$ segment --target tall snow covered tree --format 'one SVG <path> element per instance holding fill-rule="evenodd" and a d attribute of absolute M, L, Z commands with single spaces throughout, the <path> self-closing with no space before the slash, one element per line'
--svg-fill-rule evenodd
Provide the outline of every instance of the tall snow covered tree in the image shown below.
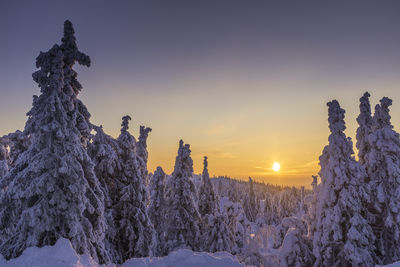
<path fill-rule="evenodd" d="M 345 111 L 341 108 L 336 100 L 328 103 L 329 122 L 329 126 L 331 133 L 329 137 L 329 143 L 324 149 L 320 159 L 320 163 L 321 169 L 319 173 L 321 180 L 317 194 L 318 202 L 316 208 L 316 217 L 317 221 L 315 226 L 316 230 L 313 234 L 313 252 L 316 258 L 316 262 L 314 266 L 374 266 L 373 253 L 373 246 L 374 236 L 370 227 L 365 217 L 366 211 L 365 203 L 369 200 L 369 190 L 368 185 L 365 181 L 366 177 L 365 169 L 354 159 L 351 139 L 346 137 L 343 132 L 345 128 L 344 115 Z"/>
<path fill-rule="evenodd" d="M 20 155 L 7 175 L 10 182 L 6 191 L 0 201 L 0 228 L 9 230 L 9 234 L 0 247 L 1 253 L 7 258 L 18 257 L 26 247 L 35 246 L 53 245 L 61 237 L 68 238 L 77 252 L 90 254 L 100 262 L 108 262 L 108 257 L 103 243 L 106 224 L 104 215 L 103 196 L 99 183 L 93 171 L 93 164 L 85 149 L 86 131 L 90 129 L 89 114 L 82 102 L 77 99 L 77 95 L 82 88 L 76 79 L 76 73 L 71 67 L 77 62 L 82 65 L 90 66 L 90 58 L 77 50 L 73 28 L 70 22 L 66 21 L 64 25 L 64 35 L 61 45 L 54 45 L 49 51 L 40 53 L 36 60 L 36 64 L 39 70 L 33 74 L 33 80 L 39 84 L 41 95 L 34 97 L 32 109 L 28 113 L 28 120 L 25 126 L 25 132 L 30 134 L 31 143 L 26 151 Z M 13 210 L 8 209 L 12 205 Z"/>
<path fill-rule="evenodd" d="M 203 164 L 204 164 L 202 176 L 202 184 L 200 185 L 199 192 L 199 198 L 198 203 L 199 211 L 200 215 L 204 218 L 208 215 L 214 215 L 217 210 L 218 212 L 219 208 L 219 198 L 217 194 L 215 192 L 214 187 L 210 179 L 208 170 L 208 166 L 207 157 L 204 157 L 204 161 Z"/>
<path fill-rule="evenodd" d="M 359 126 L 357 130 L 356 139 L 357 140 L 356 145 L 358 152 L 359 162 L 365 166 L 366 160 L 366 156 L 370 150 L 369 136 L 372 132 L 372 123 L 371 108 L 369 100 L 370 94 L 366 91 L 360 99 L 360 113 L 357 119 Z"/>
<path fill-rule="evenodd" d="M 165 229 L 165 211 L 166 207 L 165 198 L 165 184 L 166 176 L 164 172 L 161 167 L 157 167 L 157 169 L 153 175 L 150 182 L 150 204 L 148 210 L 148 214 L 150 219 L 154 226 L 156 233 L 157 242 L 157 246 L 155 250 L 155 255 L 163 255 L 165 238 L 164 239 Z"/>
<path fill-rule="evenodd" d="M 247 219 L 252 222 L 255 222 L 258 211 L 258 207 L 255 194 L 254 191 L 253 185 L 253 181 L 250 176 L 249 179 L 249 192 L 246 198 L 245 199 L 244 205 L 244 209 Z"/>
<path fill-rule="evenodd" d="M 174 171 L 167 185 L 166 200 L 167 206 L 166 215 L 167 213 L 166 238 L 166 254 L 178 248 L 188 248 L 197 251 L 200 249 L 199 238 L 200 240 L 200 234 L 201 218 L 196 206 L 195 197 L 193 197 L 197 194 L 195 186 L 192 180 L 193 172 L 193 162 L 190 156 L 191 151 L 189 144 L 185 144 L 180 139 L 178 153 L 176 158 Z"/>
<path fill-rule="evenodd" d="M 117 173 L 121 171 L 121 164 L 119 156 L 122 152 L 116 139 L 106 134 L 101 127 L 95 127 L 94 128 L 96 132 L 92 141 L 88 147 L 89 154 L 91 157 L 95 165 L 95 173 L 102 187 L 104 194 L 104 201 L 106 207 L 111 207 L 113 202 L 118 192 L 116 180 Z"/>
<path fill-rule="evenodd" d="M 375 233 L 376 239 L 375 245 L 377 249 L 376 252 L 379 263 L 385 264 L 400 260 L 400 143 L 399 134 L 393 130 L 390 120 L 389 107 L 392 103 L 391 99 L 385 97 L 380 100 L 380 104 L 376 105 L 373 119 L 372 134 L 369 135 L 369 141 L 370 149 L 365 156 L 365 164 L 371 185 L 373 198 L 371 212 L 373 216 L 372 225 Z"/>
<path fill-rule="evenodd" d="M 102 190 L 104 194 L 104 198 L 105 214 L 107 222 L 107 226 L 105 242 L 105 246 L 109 254 L 112 261 L 115 262 L 121 257 L 116 250 L 115 245 L 116 233 L 114 217 L 114 204 L 118 201 L 117 197 L 119 192 L 117 186 L 118 184 L 116 179 L 121 170 L 121 163 L 119 159 L 121 152 L 117 140 L 110 136 L 105 134 L 101 126 L 100 127 L 94 126 L 96 133 L 92 141 L 88 146 L 89 155 L 90 155 L 95 165 L 94 171 L 101 185 Z"/>
<path fill-rule="evenodd" d="M 130 116 L 124 116 L 123 119 L 121 133 L 118 138 L 118 141 L 121 151 L 120 157 L 121 171 L 117 176 L 119 194 L 114 205 L 114 215 L 116 226 L 117 236 L 115 242 L 117 250 L 121 256 L 117 263 L 121 263 L 126 260 L 133 257 L 145 257 L 153 254 L 154 244 L 154 229 L 147 214 L 146 203 L 146 196 L 147 192 L 144 177 L 140 175 L 140 165 L 137 153 L 135 138 L 128 132 Z"/>

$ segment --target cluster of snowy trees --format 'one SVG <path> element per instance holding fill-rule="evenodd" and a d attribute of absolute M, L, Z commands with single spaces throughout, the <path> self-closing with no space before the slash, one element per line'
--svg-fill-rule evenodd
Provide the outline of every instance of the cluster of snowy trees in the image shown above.
<path fill-rule="evenodd" d="M 171 176 L 167 176 L 159 166 L 152 176 L 147 169 L 147 138 L 152 129 L 141 126 L 138 141 L 128 130 L 131 117 L 123 116 L 120 134 L 116 139 L 106 134 L 101 127 L 90 123 L 90 114 L 78 96 L 82 88 L 73 67 L 76 63 L 89 67 L 91 58 L 78 50 L 72 23 L 67 20 L 64 24 L 64 35 L 60 43 L 45 52 L 41 52 L 36 60 L 37 71 L 32 75 L 40 90 L 40 96 L 34 96 L 32 109 L 27 113 L 28 118 L 24 131 L 16 131 L 0 138 L 0 252 L 7 259 L 18 257 L 27 247 L 54 245 L 59 238 L 67 238 L 78 253 L 90 255 L 100 263 L 121 263 L 130 258 L 157 255 L 165 255 L 178 248 L 187 248 L 197 251 L 226 251 L 237 254 L 242 251 L 250 225 L 241 204 L 227 201 L 221 206 L 220 199 L 209 176 L 207 156 L 204 160 L 204 168 L 199 186 L 195 186 L 190 146 L 180 141 L 174 170 Z M 255 202 L 254 192 L 251 185 L 250 200 L 245 213 L 253 214 L 251 207 Z"/>
<path fill-rule="evenodd" d="M 390 122 L 389 107 L 392 103 L 390 99 L 384 96 L 376 106 L 372 116 L 369 100 L 370 95 L 367 91 L 360 99 L 360 114 L 357 119 L 359 126 L 356 134 L 358 153 L 358 162 L 354 156 L 353 145 L 351 139 L 345 135 L 344 111 L 336 100 L 328 102 L 329 126 L 330 132 L 329 143 L 323 150 L 320 160 L 321 169 L 319 173 L 321 181 L 318 185 L 316 175 L 312 184 L 313 192 L 306 197 L 307 211 L 300 217 L 292 217 L 290 229 L 286 234 L 279 252 L 279 258 L 281 266 L 307 266 L 311 264 L 315 266 L 375 266 L 375 264 L 387 264 L 400 260 L 399 232 L 400 220 L 399 211 L 400 183 L 400 143 L 399 134 L 395 132 Z M 306 222 L 307 230 L 303 227 Z"/>

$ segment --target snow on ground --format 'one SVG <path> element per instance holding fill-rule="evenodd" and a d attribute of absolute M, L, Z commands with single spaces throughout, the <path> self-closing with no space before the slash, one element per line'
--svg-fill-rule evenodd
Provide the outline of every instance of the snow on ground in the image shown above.
<path fill-rule="evenodd" d="M 53 246 L 46 246 L 41 248 L 33 247 L 27 248 L 20 257 L 7 261 L 0 255 L 0 266 L 3 267 L 64 267 L 115 267 L 115 264 L 103 265 L 99 265 L 87 255 L 78 255 L 72 247 L 70 242 L 66 239 L 61 239 Z M 137 258 L 126 261 L 121 267 L 182 267 L 186 266 L 195 267 L 239 267 L 244 265 L 239 263 L 237 259 L 230 254 L 225 252 L 211 253 L 207 253 L 193 252 L 186 249 L 182 249 L 171 253 L 166 257 L 159 258 L 155 257 L 149 258 Z"/>
<path fill-rule="evenodd" d="M 400 267 L 400 261 L 396 262 L 395 262 L 391 264 L 385 265 L 380 266 L 382 265 L 376 265 L 376 267 Z"/>

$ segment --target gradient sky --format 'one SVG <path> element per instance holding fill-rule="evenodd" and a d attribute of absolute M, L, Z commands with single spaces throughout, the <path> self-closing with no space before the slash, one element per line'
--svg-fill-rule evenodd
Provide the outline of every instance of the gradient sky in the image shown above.
<path fill-rule="evenodd" d="M 23 128 L 26 120 L 25 113 L 30 109 L 33 95 L 40 91 L 30 76 L 35 70 L 35 59 L 40 51 L 45 51 L 61 39 L 64 19 L 70 19 L 74 24 L 79 48 L 92 58 L 92 66 L 88 69 L 77 67 L 78 78 L 84 87 L 80 96 L 92 114 L 92 123 L 103 125 L 107 133 L 118 136 L 122 116 L 127 113 L 133 117 L 131 131 L 137 137 L 139 124 L 154 128 L 149 138 L 149 170 L 153 171 L 160 164 L 166 172 L 172 172 L 179 139 L 191 144 L 195 173 L 201 172 L 203 155 L 209 156 L 209 169 L 211 174 L 245 178 L 250 175 L 259 180 L 275 184 L 310 185 L 312 174 L 318 173 L 318 158 L 328 141 L 327 101 L 337 99 L 346 110 L 347 133 L 354 140 L 359 99 L 366 89 L 370 92 L 373 107 L 383 95 L 392 98 L 394 103 L 391 113 L 395 130 L 400 131 L 400 1 L 217 1 L 1 1 L 0 8 L 0 135 Z M 273 173 L 271 168 L 274 161 L 281 162 L 281 172 Z"/>

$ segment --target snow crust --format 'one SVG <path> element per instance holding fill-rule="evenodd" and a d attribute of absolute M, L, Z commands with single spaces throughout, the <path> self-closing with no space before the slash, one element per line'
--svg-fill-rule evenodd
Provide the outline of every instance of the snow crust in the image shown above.
<path fill-rule="evenodd" d="M 69 240 L 60 238 L 54 246 L 45 246 L 41 248 L 35 247 L 26 248 L 20 257 L 6 261 L 0 254 L 0 266 L 5 267 L 86 267 L 116 267 L 116 264 L 100 265 L 87 255 L 78 255 L 73 248 Z M 246 266 L 238 262 L 234 256 L 226 252 L 210 253 L 196 252 L 186 249 L 181 249 L 170 253 L 167 257 L 158 257 L 136 258 L 127 261 L 120 267 L 170 267 L 168 266 L 181 267 L 187 266 L 196 267 L 235 267 Z"/>

